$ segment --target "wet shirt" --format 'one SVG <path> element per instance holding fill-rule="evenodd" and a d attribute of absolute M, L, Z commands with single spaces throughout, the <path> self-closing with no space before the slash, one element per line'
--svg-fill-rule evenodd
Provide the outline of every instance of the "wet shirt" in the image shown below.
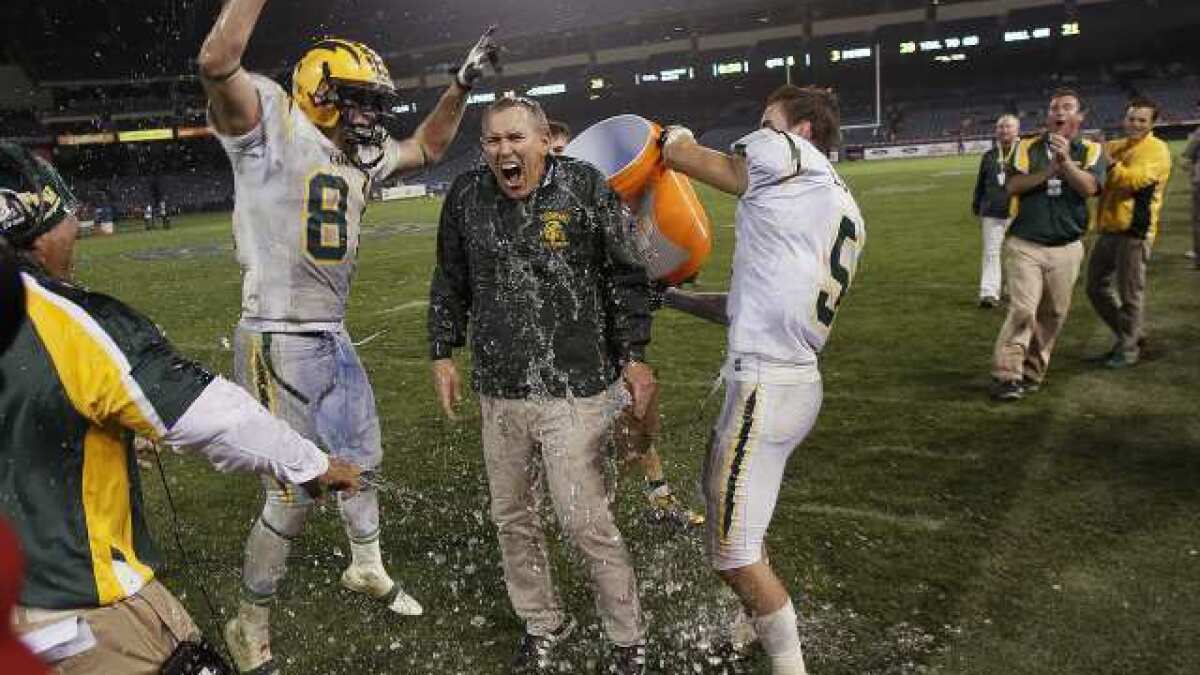
<path fill-rule="evenodd" d="M 441 213 L 437 243 L 437 262 L 431 283 L 428 328 L 433 359 L 449 357 L 453 349 L 465 345 L 470 332 L 474 385 L 481 394 L 499 398 L 594 396 L 618 378 L 620 367 L 629 360 L 644 360 L 651 327 L 646 270 L 633 251 L 628 214 L 599 171 L 588 164 L 568 158 L 547 158 L 546 174 L 540 186 L 525 200 L 513 200 L 504 195 L 486 166 L 460 175 L 450 187 Z"/>
<path fill-rule="evenodd" d="M 235 194 L 233 226 L 237 257 L 243 271 L 242 320 L 258 330 L 302 331 L 336 327 L 344 316 L 358 252 L 361 220 L 372 181 L 392 174 L 399 163 L 398 143 L 389 137 L 381 160 L 368 172 L 359 168 L 315 126 L 277 83 L 261 75 L 251 74 L 263 109 L 259 125 L 242 136 L 219 136 L 234 172 Z"/>
<path fill-rule="evenodd" d="M 44 278 L 24 275 L 28 317 L 11 349 L 0 357 L 0 512 L 10 521 L 22 541 L 29 562 L 20 604 L 47 609 L 77 609 L 111 604 L 132 595 L 153 577 L 160 559 L 145 522 L 139 475 L 128 429 L 155 439 L 173 425 L 214 379 L 206 370 L 177 356 L 153 323 L 113 298 Z"/>
<path fill-rule="evenodd" d="M 728 303 L 730 353 L 753 354 L 778 363 L 812 365 L 827 340 L 838 307 L 850 285 L 866 238 L 864 222 L 857 204 L 824 154 L 803 138 L 764 127 L 735 142 L 732 151 L 745 157 L 749 183 L 735 210 L 735 244 L 731 285 Z"/>

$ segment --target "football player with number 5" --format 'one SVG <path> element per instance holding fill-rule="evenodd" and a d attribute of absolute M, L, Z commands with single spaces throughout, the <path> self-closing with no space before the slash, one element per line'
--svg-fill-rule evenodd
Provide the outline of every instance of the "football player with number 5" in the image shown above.
<path fill-rule="evenodd" d="M 276 82 L 243 69 L 241 58 L 266 0 L 228 0 L 199 52 L 198 62 L 212 124 L 231 161 L 235 182 L 233 225 L 238 260 L 243 270 L 242 313 L 235 334 L 235 374 L 238 382 L 295 429 L 334 455 L 373 472 L 382 460 L 380 430 L 371 388 L 343 322 L 358 250 L 361 219 L 372 184 L 400 172 L 416 170 L 438 161 L 457 133 L 469 91 L 488 65 L 496 69 L 498 52 L 490 28 L 474 46 L 436 106 L 408 139 L 393 139 L 381 124 L 398 104 L 395 86 L 379 54 L 359 42 L 328 38 L 317 42 L 295 65 L 290 97 Z M 272 479 L 265 479 L 265 505 L 247 540 L 239 612 L 226 626 L 225 636 L 241 672 L 277 673 L 269 645 L 268 606 L 284 573 L 291 541 L 300 533 L 313 503 L 306 495 Z M 423 608 L 393 581 L 381 562 L 378 492 L 368 487 L 351 496 L 338 496 L 339 509 L 350 541 L 353 560 L 340 579 L 344 587 L 382 600 L 397 614 L 419 615 Z"/>
<path fill-rule="evenodd" d="M 768 97 L 760 128 L 735 142 L 730 155 L 700 146 L 685 127 L 667 127 L 661 136 L 665 165 L 739 198 L 735 215 L 735 243 L 731 288 L 727 299 L 716 295 L 711 301 L 726 308 L 729 325 L 725 399 L 705 465 L 704 478 L 710 560 L 721 578 L 739 597 L 777 674 L 794 675 L 805 672 L 796 616 L 787 588 L 771 569 L 763 544 L 790 455 L 813 428 L 822 399 L 822 384 L 817 362 L 840 304 L 851 283 L 865 239 L 864 223 L 856 202 L 826 157 L 840 133 L 836 96 L 826 90 L 785 85 Z"/>

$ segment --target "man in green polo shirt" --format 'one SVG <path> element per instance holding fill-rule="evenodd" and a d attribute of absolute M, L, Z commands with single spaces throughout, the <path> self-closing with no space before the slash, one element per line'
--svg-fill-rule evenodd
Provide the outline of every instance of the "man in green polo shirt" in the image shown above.
<path fill-rule="evenodd" d="M 1007 190 L 1015 199 L 1015 215 L 1005 245 L 1005 268 L 1010 296 L 1009 310 L 995 345 L 992 373 L 994 380 L 992 398 L 1012 402 L 1041 387 L 1057 335 L 1065 321 L 1084 252 L 1081 239 L 1088 225 L 1087 199 L 1098 194 L 1105 180 L 1106 162 L 1101 145 L 1080 136 L 1080 127 L 1084 118 L 1084 108 L 1077 92 L 1060 88 L 1051 97 L 1044 135 L 1020 141 L 1014 160 L 1014 175 L 1007 183 Z"/>

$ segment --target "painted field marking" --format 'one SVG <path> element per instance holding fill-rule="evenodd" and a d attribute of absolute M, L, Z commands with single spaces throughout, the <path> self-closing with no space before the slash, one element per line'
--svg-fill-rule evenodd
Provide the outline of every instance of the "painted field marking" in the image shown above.
<path fill-rule="evenodd" d="M 946 524 L 944 520 L 922 515 L 904 516 L 892 514 L 872 509 L 861 509 L 819 504 L 803 504 L 794 506 L 783 505 L 785 509 L 797 511 L 812 515 L 836 516 L 885 522 L 907 528 L 934 532 L 942 530 Z"/>
<path fill-rule="evenodd" d="M 417 308 L 425 307 L 429 304 L 427 300 L 413 300 L 388 309 L 378 311 L 374 313 L 375 316 L 390 314 Z"/>

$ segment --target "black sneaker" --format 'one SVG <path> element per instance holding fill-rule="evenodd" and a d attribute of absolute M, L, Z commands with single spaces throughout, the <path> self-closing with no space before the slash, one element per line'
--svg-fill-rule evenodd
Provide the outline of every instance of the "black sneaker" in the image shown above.
<path fill-rule="evenodd" d="M 548 671 L 551 665 L 552 651 L 576 629 L 576 622 L 571 618 L 567 618 L 559 628 L 547 635 L 533 635 L 526 632 L 519 643 L 517 652 L 513 659 L 512 664 L 513 671 L 518 673 L 541 672 Z"/>
<path fill-rule="evenodd" d="M 611 657 L 607 672 L 613 675 L 644 675 L 646 669 L 647 655 L 646 645 L 642 643 L 624 647 L 620 646 L 612 646 Z"/>
<path fill-rule="evenodd" d="M 1021 382 L 1016 380 L 996 380 L 993 384 L 990 395 L 993 400 L 1006 402 L 1020 400 L 1024 394 L 1024 388 Z"/>
<path fill-rule="evenodd" d="M 980 298 L 979 303 L 979 308 L 984 309 L 989 309 L 996 308 L 1000 303 L 999 299 L 991 296 L 985 296 Z"/>
<path fill-rule="evenodd" d="M 1040 390 L 1040 381 L 1035 380 L 1028 377 L 1024 377 L 1021 383 L 1021 386 L 1024 394 L 1034 393 Z"/>

